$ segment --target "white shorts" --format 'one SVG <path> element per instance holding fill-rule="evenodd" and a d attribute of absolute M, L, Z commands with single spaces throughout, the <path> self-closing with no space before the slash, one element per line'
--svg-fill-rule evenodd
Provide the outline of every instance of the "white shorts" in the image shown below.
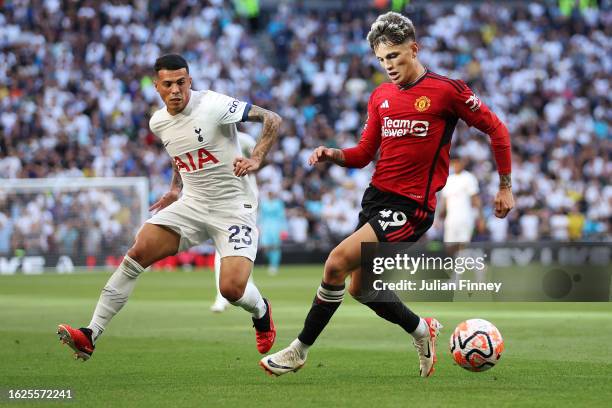
<path fill-rule="evenodd" d="M 466 243 L 471 241 L 472 236 L 474 227 L 474 223 L 468 223 L 464 222 L 462 223 L 444 224 L 444 242 L 453 243 Z"/>
<path fill-rule="evenodd" d="M 257 210 L 221 211 L 208 209 L 199 204 L 189 200 L 180 199 L 152 216 L 147 223 L 169 227 L 180 235 L 179 251 L 183 251 L 211 239 L 221 258 L 229 256 L 242 256 L 254 261 L 256 256 L 259 233 L 256 224 Z"/>

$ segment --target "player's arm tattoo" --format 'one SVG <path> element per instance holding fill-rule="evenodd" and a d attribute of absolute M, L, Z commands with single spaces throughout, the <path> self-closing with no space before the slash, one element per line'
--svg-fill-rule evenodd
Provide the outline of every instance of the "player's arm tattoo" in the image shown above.
<path fill-rule="evenodd" d="M 253 105 L 250 110 L 247 117 L 247 121 L 256 122 L 263 122 L 263 127 L 261 137 L 259 137 L 251 155 L 251 159 L 257 160 L 261 163 L 263 163 L 266 156 L 272 146 L 277 140 L 280 127 L 282 120 L 278 114 L 255 105 Z"/>
<path fill-rule="evenodd" d="M 346 165 L 345 164 L 345 159 L 344 152 L 340 149 L 333 149 L 332 152 L 332 161 L 336 164 L 342 166 Z"/>
<path fill-rule="evenodd" d="M 509 174 L 501 175 L 502 174 L 499 175 L 500 179 L 499 189 L 510 189 L 512 186 L 511 177 L 511 173 L 507 173 Z"/>
<path fill-rule="evenodd" d="M 178 168 L 174 162 L 172 164 L 173 170 L 173 174 L 171 182 L 171 190 L 175 190 L 175 191 L 179 192 L 183 189 L 183 184 L 181 176 L 179 171 Z"/>

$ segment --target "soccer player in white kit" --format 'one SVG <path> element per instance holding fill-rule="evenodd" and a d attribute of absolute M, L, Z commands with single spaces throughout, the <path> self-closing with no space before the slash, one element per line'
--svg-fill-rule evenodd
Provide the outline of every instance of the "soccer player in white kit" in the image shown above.
<path fill-rule="evenodd" d="M 444 242 L 451 243 L 467 243 L 471 241 L 479 205 L 478 196 L 479 190 L 477 178 L 465 169 L 465 164 L 461 159 L 453 158 L 450 164 L 454 171 L 448 178 L 445 186 L 441 192 L 444 203 L 445 214 L 444 225 Z"/>
<path fill-rule="evenodd" d="M 76 329 L 66 324 L 59 325 L 57 332 L 62 342 L 74 349 L 76 359 L 88 360 L 94 351 L 94 344 L 112 318 L 125 304 L 135 285 L 137 277 L 149 266 L 161 259 L 211 239 L 221 256 L 220 291 L 227 300 L 251 313 L 256 333 L 257 350 L 265 354 L 274 344 L 276 332 L 272 319 L 270 304 L 249 279 L 257 251 L 258 231 L 256 226 L 257 196 L 248 174 L 259 170 L 266 155 L 277 138 L 281 120 L 277 114 L 224 95 L 210 91 L 191 91 L 192 80 L 187 63 L 180 55 L 170 54 L 158 58 L 155 64 L 156 77 L 155 86 L 166 107 L 155 112 L 150 121 L 151 131 L 160 138 L 166 150 L 173 159 L 174 172 L 170 191 L 163 195 L 149 210 L 157 211 L 139 230 L 134 243 L 103 289 L 91 321 L 87 327 Z M 262 134 L 249 158 L 242 157 L 235 124 L 241 121 L 263 122 Z"/>

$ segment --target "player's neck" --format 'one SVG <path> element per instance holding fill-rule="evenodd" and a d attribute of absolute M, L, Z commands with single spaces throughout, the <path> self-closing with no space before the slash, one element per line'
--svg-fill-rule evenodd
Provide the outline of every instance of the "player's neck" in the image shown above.
<path fill-rule="evenodd" d="M 399 85 L 399 88 L 401 88 L 412 85 L 413 84 L 419 80 L 425 75 L 427 71 L 425 67 L 419 62 L 417 62 L 417 64 L 416 68 L 413 73 L 409 77 L 406 82 L 403 83 Z"/>

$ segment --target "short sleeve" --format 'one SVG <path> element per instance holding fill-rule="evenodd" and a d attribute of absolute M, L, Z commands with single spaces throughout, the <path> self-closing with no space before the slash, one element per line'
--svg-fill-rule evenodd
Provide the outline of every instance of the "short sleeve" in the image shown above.
<path fill-rule="evenodd" d="M 157 137 L 159 137 L 159 132 L 158 128 L 159 120 L 159 116 L 158 112 L 155 112 L 151 117 L 149 121 L 149 127 L 152 133 Z"/>
<path fill-rule="evenodd" d="M 228 124 L 240 122 L 246 120 L 252 104 L 221 94 L 209 90 L 209 103 L 207 107 L 210 111 L 213 120 L 220 124 Z"/>

